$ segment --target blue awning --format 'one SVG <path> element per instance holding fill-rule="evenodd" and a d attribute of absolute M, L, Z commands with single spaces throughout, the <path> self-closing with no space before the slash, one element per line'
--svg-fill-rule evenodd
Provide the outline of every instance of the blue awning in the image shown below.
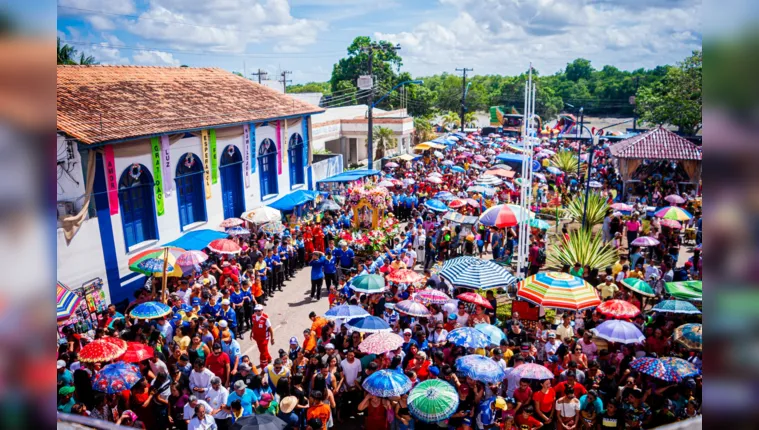
<path fill-rule="evenodd" d="M 181 248 L 187 250 L 203 250 L 208 244 L 214 240 L 222 238 L 226 238 L 229 236 L 224 232 L 207 229 L 201 229 L 188 232 L 174 241 L 163 244 L 162 246 L 171 246 Z"/>
<path fill-rule="evenodd" d="M 378 170 L 360 169 L 356 170 L 348 171 L 317 181 L 317 183 L 344 182 L 350 182 L 361 179 L 368 176 L 379 174 L 382 173 Z"/>
<path fill-rule="evenodd" d="M 296 207 L 312 201 L 316 198 L 317 193 L 313 191 L 303 190 L 298 190 L 288 194 L 276 201 L 268 205 L 268 206 L 281 211 L 293 211 Z"/>
<path fill-rule="evenodd" d="M 495 157 L 497 158 L 496 159 L 503 161 L 510 162 L 522 163 L 525 157 L 522 155 L 515 154 L 509 153 L 504 152 Z"/>

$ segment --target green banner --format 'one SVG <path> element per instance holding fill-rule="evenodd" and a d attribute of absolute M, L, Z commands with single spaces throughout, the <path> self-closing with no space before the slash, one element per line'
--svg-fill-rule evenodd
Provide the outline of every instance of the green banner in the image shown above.
<path fill-rule="evenodd" d="M 157 215 L 161 217 L 164 213 L 164 198 L 162 180 L 162 167 L 160 137 L 153 137 L 151 140 L 154 183 L 154 187 L 156 203 Z"/>
<path fill-rule="evenodd" d="M 218 167 L 217 146 L 215 129 L 210 129 L 209 131 L 211 159 L 211 163 L 212 183 L 215 184 L 218 182 Z"/>

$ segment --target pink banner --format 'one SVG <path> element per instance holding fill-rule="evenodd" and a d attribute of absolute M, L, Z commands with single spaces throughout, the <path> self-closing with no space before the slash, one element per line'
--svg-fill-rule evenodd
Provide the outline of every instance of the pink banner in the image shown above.
<path fill-rule="evenodd" d="M 115 216 L 119 211 L 118 186 L 118 179 L 115 166 L 115 159 L 113 145 L 108 145 L 104 147 L 104 165 L 110 214 Z"/>
<path fill-rule="evenodd" d="M 169 136 L 167 135 L 162 135 L 160 139 L 161 145 L 161 157 L 164 187 L 164 193 L 166 196 L 170 196 L 174 188 L 174 183 L 171 166 L 171 160 Z"/>
<path fill-rule="evenodd" d="M 282 175 L 282 136 L 281 121 L 278 120 L 276 126 L 276 135 L 277 133 L 276 140 L 277 147 L 278 167 L 278 175 Z"/>

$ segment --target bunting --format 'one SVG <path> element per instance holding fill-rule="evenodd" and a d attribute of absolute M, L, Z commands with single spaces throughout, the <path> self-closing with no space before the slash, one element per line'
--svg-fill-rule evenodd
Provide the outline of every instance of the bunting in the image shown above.
<path fill-rule="evenodd" d="M 212 180 L 211 177 L 211 156 L 209 138 L 209 134 L 207 129 L 203 129 L 201 132 L 201 138 L 202 152 L 204 171 L 204 180 L 205 196 L 206 200 L 210 199 L 212 194 L 211 193 Z"/>
<path fill-rule="evenodd" d="M 118 213 L 119 209 L 118 188 L 118 178 L 116 173 L 115 162 L 114 149 L 112 145 L 108 145 L 104 147 L 104 165 L 109 205 L 110 215 L 114 215 Z"/>
<path fill-rule="evenodd" d="M 250 143 L 251 149 L 250 147 L 252 157 L 257 158 L 256 145 L 256 128 L 257 128 L 256 124 L 251 124 L 250 131 Z M 250 172 L 255 174 L 256 170 L 257 161 L 255 159 L 251 164 Z"/>
<path fill-rule="evenodd" d="M 161 217 L 164 213 L 164 202 L 162 174 L 162 160 L 160 139 L 156 137 L 151 138 L 152 154 L 152 160 L 154 180 L 154 191 L 156 202 L 157 215 Z"/>

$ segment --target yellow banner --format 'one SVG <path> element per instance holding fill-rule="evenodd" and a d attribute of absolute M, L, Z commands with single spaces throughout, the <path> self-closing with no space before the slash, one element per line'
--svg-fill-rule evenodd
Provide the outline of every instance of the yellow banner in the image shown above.
<path fill-rule="evenodd" d="M 201 138 L 204 173 L 205 196 L 206 200 L 211 199 L 211 188 L 212 184 L 211 173 L 211 165 L 210 142 L 209 134 L 207 129 L 203 129 L 205 130 L 201 130 Z"/>

